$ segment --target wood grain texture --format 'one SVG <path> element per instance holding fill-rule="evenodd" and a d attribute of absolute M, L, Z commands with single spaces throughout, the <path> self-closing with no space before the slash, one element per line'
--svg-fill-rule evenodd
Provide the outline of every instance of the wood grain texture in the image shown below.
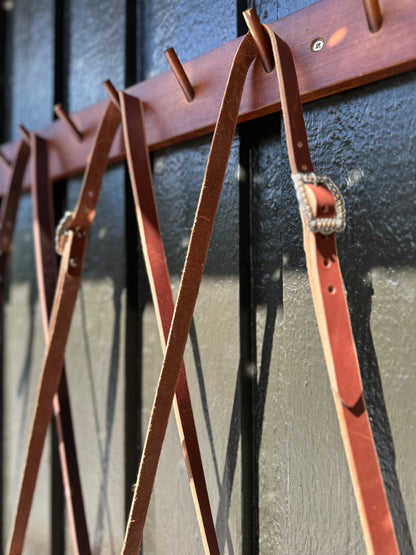
<path fill-rule="evenodd" d="M 383 26 L 378 33 L 370 33 L 361 0 L 321 0 L 271 24 L 272 28 L 291 46 L 296 63 L 302 100 L 306 102 L 394 75 L 416 67 L 416 37 L 412 30 L 416 24 L 416 13 L 413 0 L 386 0 L 383 4 Z M 188 104 L 172 72 L 170 71 L 143 81 L 127 89 L 130 94 L 141 98 L 144 106 L 149 149 L 154 150 L 206 134 L 213 130 L 231 61 L 240 39 L 236 39 L 183 64 L 195 91 L 195 100 Z M 53 181 L 82 172 L 98 122 L 105 106 L 105 101 L 75 113 L 72 118 L 86 139 L 80 144 L 72 137 L 63 122 L 57 122 L 40 130 L 39 134 L 51 142 L 50 174 Z M 274 75 L 264 73 L 261 63 L 257 61 L 250 70 L 239 114 L 239 123 L 279 110 L 279 99 Z M 112 150 L 111 160 L 115 162 L 125 158 L 124 147 L 119 133 Z M 9 158 L 13 157 L 15 144 L 9 143 L 1 146 L 2 152 Z M 324 48 L 318 52 L 312 52 L 311 44 L 318 37 L 324 40 Z M 0 194 L 4 189 L 4 168 L 0 165 Z M 25 181 L 26 187 L 30 185 L 29 175 Z"/>

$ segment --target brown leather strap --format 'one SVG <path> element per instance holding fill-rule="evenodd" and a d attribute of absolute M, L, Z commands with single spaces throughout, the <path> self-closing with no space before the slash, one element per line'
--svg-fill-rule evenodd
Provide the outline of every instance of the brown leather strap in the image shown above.
<path fill-rule="evenodd" d="M 52 187 L 48 177 L 48 148 L 47 141 L 31 132 L 32 170 L 32 190 L 34 241 L 38 287 L 40 302 L 42 311 L 45 342 L 48 343 L 49 335 L 49 319 L 52 308 L 58 272 L 55 248 L 55 227 L 54 223 Z M 53 409 L 58 439 L 60 461 L 74 554 L 91 554 L 78 465 L 65 368 L 63 368 L 59 388 L 53 399 Z"/>
<path fill-rule="evenodd" d="M 154 193 L 147 145 L 141 100 L 120 91 L 120 102 L 126 152 L 140 234 L 147 271 L 157 318 L 163 351 L 165 350 L 174 309 L 174 305 L 167 264 L 160 229 Z M 176 386 L 174 401 L 176 420 L 186 464 L 194 502 L 197 514 L 204 546 L 206 553 L 219 554 L 219 549 L 205 480 L 184 362 L 182 361 Z M 143 467 L 150 463 L 146 457 L 143 462 Z M 150 490 L 153 484 L 149 484 Z"/>
<path fill-rule="evenodd" d="M 21 192 L 22 181 L 30 151 L 30 147 L 23 139 L 19 144 L 16 157 L 11 168 L 10 181 L 7 189 L 7 195 L 3 198 L 0 211 L 0 252 L 1 254 L 9 251 L 15 224 L 18 204 Z"/>
<path fill-rule="evenodd" d="M 341 201 L 338 191 L 329 192 L 324 179 L 305 175 L 303 179 L 307 186 L 299 192 L 304 233 L 304 244 L 313 299 L 331 384 L 358 506 L 368 553 L 391 555 L 399 553 L 393 525 L 362 390 L 362 384 L 337 252 L 335 233 L 328 233 L 329 219 L 336 220 L 337 207 Z M 313 172 L 308 146 L 294 64 L 290 50 L 286 43 L 276 36 L 271 28 L 264 26 L 271 42 L 277 71 L 291 168 L 294 174 Z M 308 209 L 317 221 L 315 227 L 308 224 Z"/>
<path fill-rule="evenodd" d="M 2 199 L 0 213 L 0 353 L 3 353 L 3 342 L 4 306 L 8 280 L 9 260 L 12 240 L 20 195 L 22 187 L 22 183 L 30 150 L 28 143 L 24 141 L 19 142 L 16 156 L 9 171 L 7 189 L 6 187 L 7 195 Z M 2 389 L 4 384 L 2 376 L 0 386 Z M 2 391 L 1 396 L 3 400 L 5 394 Z M 0 411 L 3 411 L 3 407 L 0 407 Z M 0 479 L 4 479 L 3 474 Z M 0 419 L 3 420 L 3 414 Z M 3 441 L 3 436 L 0 441 Z"/>
<path fill-rule="evenodd" d="M 234 133 L 237 115 L 247 71 L 257 53 L 251 36 L 247 35 L 242 41 L 234 58 L 214 135 L 188 251 L 165 352 L 164 359 L 149 424 L 124 543 L 123 553 L 131 555 L 139 552 L 149 502 L 177 382 L 205 263 L 207 253 Z"/>
<path fill-rule="evenodd" d="M 7 194 L 2 201 L 0 211 L 0 300 L 1 314 L 3 311 L 4 295 L 7 279 L 8 264 L 12 238 L 14 230 L 18 204 L 21 192 L 23 178 L 30 151 L 29 145 L 23 139 L 18 146 L 17 153 L 12 165 L 7 190 Z M 0 341 L 3 341 L 3 330 L 0 328 Z M 0 316 L 0 327 L 4 319 Z"/>
<path fill-rule="evenodd" d="M 120 120 L 120 112 L 113 104 L 109 102 L 97 133 L 75 213 L 66 219 L 65 224 L 61 226 L 62 240 L 59 244 L 63 250 L 55 296 L 50 319 L 49 340 L 43 364 L 38 392 L 23 474 L 9 548 L 9 554 L 17 555 L 22 552 L 25 533 L 47 430 L 52 413 L 53 399 L 58 389 L 61 379 L 64 360 L 64 353 L 81 278 L 82 268 L 87 240 L 87 233 L 94 216 L 102 179 L 107 165 L 109 151 Z"/>
<path fill-rule="evenodd" d="M 325 353 L 339 417 L 367 546 L 369 553 L 398 553 L 397 544 L 363 397 L 361 382 L 336 251 L 335 236 L 312 233 L 305 229 L 305 245 L 314 300 Z M 146 440 L 124 545 L 124 553 L 139 553 L 147 509 L 171 405 L 203 271 L 229 153 L 245 76 L 255 54 L 254 44 L 249 34 L 242 41 L 234 60 L 215 132 L 187 255 Z M 294 65 L 290 50 L 284 42 L 277 38 L 272 30 L 266 27 L 272 46 L 279 82 L 291 166 L 294 173 L 313 171 L 307 140 Z M 320 183 L 313 187 L 306 185 L 304 196 L 315 195 L 317 207 L 314 216 L 321 220 L 315 225 L 323 229 L 330 224 L 339 203 Z M 148 457 L 150 464 L 144 465 Z"/>

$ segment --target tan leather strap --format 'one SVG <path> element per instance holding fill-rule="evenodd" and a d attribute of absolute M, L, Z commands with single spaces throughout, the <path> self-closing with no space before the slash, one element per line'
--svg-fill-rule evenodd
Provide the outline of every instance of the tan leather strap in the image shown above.
<path fill-rule="evenodd" d="M 18 503 L 8 553 L 15 555 L 22 553 L 25 533 L 47 430 L 52 413 L 53 399 L 57 391 L 61 380 L 65 349 L 78 291 L 80 286 L 83 261 L 87 242 L 87 233 L 94 216 L 102 179 L 107 165 L 109 151 L 120 120 L 120 112 L 113 104 L 109 103 L 99 127 L 85 175 L 78 204 L 73 216 L 69 216 L 61 227 L 62 239 L 59 244 L 63 250 L 55 296 L 50 319 L 49 340 L 43 364 L 33 420 L 19 493 Z"/>
<path fill-rule="evenodd" d="M 330 227 L 344 209 L 338 192 L 327 190 L 331 185 L 326 179 L 307 175 L 302 178 L 306 186 L 298 191 L 304 232 L 304 244 L 313 300 L 335 402 L 366 543 L 368 553 L 391 555 L 399 552 L 371 428 L 362 392 L 362 384 L 337 252 L 335 233 L 330 233 Z M 276 36 L 271 28 L 264 26 L 271 42 L 278 76 L 290 163 L 293 174 L 313 172 L 308 146 L 294 64 L 290 50 L 286 43 Z M 309 221 L 309 215 L 316 218 L 316 222 Z"/>
<path fill-rule="evenodd" d="M 213 139 L 197 211 L 192 232 L 166 347 L 164 358 L 142 456 L 122 553 L 131 555 L 139 552 L 149 502 L 177 382 L 205 263 L 207 253 L 234 133 L 243 87 L 248 69 L 257 52 L 251 36 L 247 35 L 242 41 L 234 58 Z"/>
<path fill-rule="evenodd" d="M 174 305 L 167 264 L 160 229 L 152 181 L 152 177 L 147 146 L 143 113 L 140 100 L 125 93 L 119 92 L 125 146 L 137 217 L 145 262 L 157 318 L 163 351 L 165 350 L 174 309 Z M 219 554 L 219 549 L 205 480 L 184 362 L 182 361 L 175 390 L 174 405 L 176 420 L 186 464 L 194 502 L 206 553 Z M 143 467 L 150 463 L 146 457 L 143 462 Z M 153 484 L 149 484 L 150 490 Z"/>
<path fill-rule="evenodd" d="M 43 320 L 45 343 L 49 341 L 49 319 L 52 308 L 58 272 L 55 248 L 55 230 L 53 210 L 53 197 L 51 184 L 48 175 L 48 146 L 47 141 L 31 132 L 32 189 L 34 242 L 38 288 Z M 82 493 L 71 413 L 65 368 L 63 368 L 59 388 L 53 399 L 53 409 L 58 439 L 60 461 L 74 554 L 91 554 Z"/>

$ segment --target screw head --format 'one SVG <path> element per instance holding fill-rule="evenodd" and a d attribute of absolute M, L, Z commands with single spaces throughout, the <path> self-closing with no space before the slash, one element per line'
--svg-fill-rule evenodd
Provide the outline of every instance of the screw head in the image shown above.
<path fill-rule="evenodd" d="M 313 52 L 317 52 L 323 49 L 325 43 L 323 38 L 319 37 L 319 38 L 314 39 L 311 44 L 311 49 Z"/>
<path fill-rule="evenodd" d="M 74 268 L 76 268 L 78 265 L 78 260 L 75 258 L 71 258 L 69 261 L 69 265 Z"/>

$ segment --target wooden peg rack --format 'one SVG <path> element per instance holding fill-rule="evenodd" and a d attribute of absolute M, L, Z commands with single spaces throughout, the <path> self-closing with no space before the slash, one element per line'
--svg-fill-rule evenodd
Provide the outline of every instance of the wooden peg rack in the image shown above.
<path fill-rule="evenodd" d="M 294 54 L 302 101 L 307 102 L 411 70 L 416 68 L 416 13 L 414 0 L 384 0 L 380 2 L 383 18 L 381 29 L 375 33 L 369 30 L 362 0 L 320 0 L 314 4 L 270 24 L 276 33 L 288 43 Z M 195 91 L 194 99 L 188 103 L 171 70 L 126 89 L 130 94 L 141 98 L 144 105 L 147 137 L 150 150 L 155 150 L 212 132 L 215 124 L 233 56 L 241 39 L 236 39 L 182 65 Z M 49 174 L 52 182 L 81 173 L 84 169 L 98 124 L 106 105 L 106 100 L 73 114 L 71 118 L 82 134 L 83 140 L 79 142 L 65 123 L 59 120 L 36 132 L 49 142 Z M 239 116 L 240 123 L 281 109 L 275 72 L 265 73 L 261 62 L 258 58 L 250 70 L 245 86 Z M 110 163 L 126 158 L 120 131 L 114 142 L 110 155 Z M 5 159 L 13 160 L 17 142 L 0 145 L 0 153 Z M 0 195 L 4 195 L 9 171 L 6 164 L 0 163 Z M 24 183 L 24 189 L 30 188 L 30 174 L 27 168 Z"/>

